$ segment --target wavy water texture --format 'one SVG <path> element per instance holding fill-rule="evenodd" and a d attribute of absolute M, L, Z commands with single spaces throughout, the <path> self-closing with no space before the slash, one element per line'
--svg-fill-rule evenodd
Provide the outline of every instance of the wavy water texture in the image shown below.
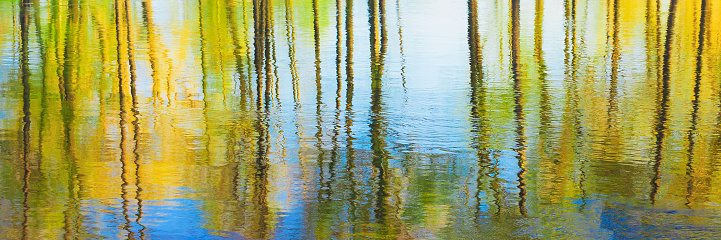
<path fill-rule="evenodd" d="M 0 0 L 0 239 L 189 239 L 212 238 L 265 239 L 321 239 L 378 238 L 387 239 L 530 238 L 615 239 L 638 238 L 721 238 L 721 2 L 710 0 L 606 0 L 206 0 L 184 1 L 134 0 Z"/>

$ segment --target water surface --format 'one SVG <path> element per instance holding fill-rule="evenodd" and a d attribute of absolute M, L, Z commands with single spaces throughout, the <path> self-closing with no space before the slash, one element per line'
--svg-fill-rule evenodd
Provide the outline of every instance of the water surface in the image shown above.
<path fill-rule="evenodd" d="M 0 238 L 16 239 L 101 238 L 156 239 L 237 238 L 241 239 L 456 238 L 721 238 L 721 7 L 718 1 L 482 0 L 208 0 L 186 1 L 134 0 L 2 0 L 0 8 Z"/>

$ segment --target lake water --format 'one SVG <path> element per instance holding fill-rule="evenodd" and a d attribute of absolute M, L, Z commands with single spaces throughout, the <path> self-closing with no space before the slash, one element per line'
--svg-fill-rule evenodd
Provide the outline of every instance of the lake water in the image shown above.
<path fill-rule="evenodd" d="M 153 0 L 1 0 L 0 5 L 0 239 L 222 239 L 366 239 L 544 238 L 548 239 L 721 238 L 721 2 L 713 0 L 682 1 L 676 0 L 504 0 L 223 0 L 169 1 Z"/>

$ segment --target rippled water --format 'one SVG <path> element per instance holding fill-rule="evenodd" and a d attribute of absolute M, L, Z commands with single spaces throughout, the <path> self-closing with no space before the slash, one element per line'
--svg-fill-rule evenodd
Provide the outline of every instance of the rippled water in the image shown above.
<path fill-rule="evenodd" d="M 685 1 L 555 0 L 390 0 L 227 0 L 169 1 L 147 0 L 13 0 L 0 2 L 0 239 L 104 238 L 160 239 L 209 238 L 289 239 L 368 238 L 721 238 L 721 59 L 721 4 L 714 0 Z"/>

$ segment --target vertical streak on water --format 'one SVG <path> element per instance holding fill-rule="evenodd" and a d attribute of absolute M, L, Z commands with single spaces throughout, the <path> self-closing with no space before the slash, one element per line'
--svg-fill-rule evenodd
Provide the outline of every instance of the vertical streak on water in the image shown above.
<path fill-rule="evenodd" d="M 52 37 L 47 35 L 46 39 L 42 37 L 40 18 L 39 14 L 40 10 L 39 1 L 33 3 L 35 8 L 33 12 L 35 23 L 35 29 L 40 49 L 40 62 L 38 66 L 41 68 L 40 79 L 41 83 L 40 104 L 39 124 L 38 125 L 38 141 L 36 161 L 37 173 L 42 178 L 43 162 L 44 155 L 43 153 L 45 141 L 44 136 L 48 116 L 47 112 L 48 98 L 47 86 L 48 88 L 48 74 L 46 72 L 48 68 L 47 63 L 50 57 L 47 51 L 46 45 L 53 41 Z M 50 36 L 52 27 L 45 32 Z"/>
<path fill-rule="evenodd" d="M 136 70 L 134 54 L 134 35 L 135 31 L 133 28 L 130 1 L 125 2 L 126 19 L 128 35 L 126 35 L 128 43 L 128 58 L 130 66 L 130 74 L 131 80 L 130 84 L 131 106 L 130 112 L 132 121 L 131 124 L 133 127 L 133 143 L 132 147 L 135 183 L 135 195 L 134 195 L 137 206 L 135 223 L 140 226 L 139 235 L 140 233 L 139 239 L 145 239 L 145 231 L 146 227 L 141 222 L 143 211 L 142 209 L 143 205 L 142 200 L 140 195 L 142 191 L 140 184 L 140 166 L 139 161 L 140 157 L 138 151 L 138 145 L 139 141 L 138 136 L 140 132 L 139 125 L 139 120 L 138 103 L 136 91 Z"/>
<path fill-rule="evenodd" d="M 12 44 L 11 49 L 13 49 L 14 50 L 20 48 L 14 44 L 19 43 L 16 38 L 17 38 L 17 32 L 18 30 L 16 28 L 18 24 L 17 23 L 18 20 L 16 18 L 18 17 L 14 14 L 16 11 L 16 6 L 14 5 L 12 5 L 12 28 L 13 28 L 11 32 L 12 32 Z M 15 59 L 19 59 L 14 55 L 18 53 L 18 51 L 13 51 L 13 57 L 12 55 L 13 62 Z"/>
<path fill-rule="evenodd" d="M 236 8 L 234 0 L 228 0 L 228 24 L 230 25 L 234 48 L 233 53 L 235 57 L 236 70 L 239 76 L 240 100 L 240 108 L 245 110 L 247 105 L 247 97 L 248 93 L 247 90 L 248 80 L 244 69 L 243 60 L 243 52 L 248 50 L 242 46 L 239 38 L 238 23 L 236 19 L 237 15 L 235 11 Z"/>
<path fill-rule="evenodd" d="M 68 3 L 68 20 L 65 31 L 63 55 L 64 61 L 63 66 L 59 69 L 62 73 L 59 83 L 61 98 L 61 108 L 63 119 L 65 141 L 64 145 L 67 157 L 69 161 L 68 196 L 68 205 L 64 213 L 65 219 L 65 238 L 76 238 L 79 233 L 79 194 L 80 180 L 78 174 L 78 168 L 77 159 L 75 155 L 75 139 L 73 138 L 75 117 L 75 99 L 73 85 L 72 81 L 75 80 L 75 75 L 77 64 L 78 42 L 78 27 L 81 16 L 80 6 L 77 0 L 70 0 Z"/>
<path fill-rule="evenodd" d="M 248 97 L 249 107 L 252 106 L 254 96 L 252 86 L 252 69 L 255 64 L 251 64 L 251 51 L 246 49 L 245 53 L 247 70 L 246 71 L 247 75 L 246 88 L 246 96 Z M 247 3 L 248 1 L 243 1 L 242 8 L 243 17 L 244 41 L 244 46 L 250 47 L 250 39 L 251 37 L 249 33 L 249 23 L 250 21 L 248 17 Z M 248 108 L 243 110 L 249 110 Z M 255 27 L 255 21 L 254 24 Z"/>
<path fill-rule="evenodd" d="M 295 123 L 296 131 L 295 133 L 298 138 L 296 142 L 297 146 L 301 146 L 301 141 L 303 136 L 303 132 L 301 116 L 302 114 L 302 105 L 300 99 L 299 78 L 297 69 L 296 48 L 296 37 L 293 14 L 293 0 L 285 0 L 285 14 L 286 36 L 288 46 L 289 68 L 292 80 L 293 99 L 294 105 L 293 110 L 295 114 Z M 300 167 L 305 170 L 303 161 L 300 161 Z M 298 155 L 300 156 L 301 147 L 298 148 Z"/>
<path fill-rule="evenodd" d="M 108 26 L 106 21 L 100 17 L 106 12 L 100 13 L 102 11 L 94 6 L 90 6 L 92 25 L 96 27 L 97 32 L 94 32 L 97 36 L 100 59 L 102 66 L 99 73 L 102 77 L 98 79 L 98 85 L 96 91 L 98 98 L 98 120 L 96 124 L 98 127 L 97 134 L 104 136 L 112 125 L 108 123 L 108 100 L 107 96 L 109 95 L 108 89 L 112 87 L 112 81 L 107 81 L 106 76 L 113 76 L 112 69 L 114 59 L 110 51 L 112 43 L 108 42 L 112 39 L 109 35 L 112 30 L 112 26 Z M 44 121 L 42 118 L 41 123 Z M 40 0 L 34 0 L 37 2 Z M 46 66 L 44 64 L 40 66 Z M 113 94 L 111 90 L 110 94 Z M 40 138 L 42 139 L 42 134 Z"/>
<path fill-rule="evenodd" d="M 274 28 L 270 26 L 269 31 L 269 38 L 268 38 L 270 49 L 270 59 L 268 67 L 272 68 L 272 72 L 270 78 L 271 82 L 274 82 L 274 88 L 272 92 L 275 97 L 274 105 L 279 117 L 283 115 L 282 112 L 282 106 L 279 95 L 279 81 L 277 60 L 276 51 L 276 45 L 274 32 Z M 284 136 L 282 133 L 282 129 L 278 127 L 277 129 L 279 137 L 284 141 Z M 272 16 L 270 16 L 269 25 L 274 26 Z M 283 149 L 282 151 L 283 157 L 285 153 L 285 144 L 282 144 L 281 148 Z M 276 121 L 276 126 L 278 123 Z"/>
<path fill-rule="evenodd" d="M 658 0 L 647 0 L 645 13 L 646 23 L 645 41 L 646 47 L 647 78 L 652 80 L 656 87 L 661 86 L 662 82 L 661 71 L 661 62 L 662 60 L 660 55 L 661 47 L 661 38 L 660 1 Z M 658 102 L 658 89 L 654 87 L 653 91 L 656 92 L 654 99 L 656 105 Z M 654 127 L 658 124 L 655 118 Z M 656 138 L 657 137 L 656 133 L 652 132 Z M 658 106 L 655 113 L 658 114 Z M 652 131 L 656 131 L 655 127 Z"/>
<path fill-rule="evenodd" d="M 277 80 L 277 68 L 276 59 L 275 42 L 273 16 L 271 15 L 267 15 L 267 21 L 266 26 L 268 26 L 266 32 L 266 37 L 265 39 L 267 48 L 265 54 L 266 62 L 265 66 L 266 84 L 267 85 L 266 90 L 271 98 L 269 102 L 278 110 L 282 109 L 281 108 L 279 98 L 277 91 L 279 86 Z M 278 134 L 281 139 L 283 138 L 282 134 Z M 271 4 L 268 8 L 272 8 Z M 272 97 L 276 97 L 275 101 Z"/>
<path fill-rule="evenodd" d="M 331 159 L 330 157 L 331 162 L 329 163 L 330 179 L 329 187 L 332 187 L 332 183 L 335 181 L 336 175 L 335 177 L 336 172 L 335 167 L 338 161 L 339 155 L 339 139 L 341 127 L 340 123 L 341 105 L 342 75 L 342 18 L 341 12 L 342 8 L 342 0 L 336 0 L 336 80 L 337 84 L 336 89 L 335 110 L 335 114 L 333 126 L 333 134 L 331 140 L 332 144 Z"/>
<path fill-rule="evenodd" d="M 378 184 L 374 214 L 377 221 L 386 231 L 388 187 L 388 153 L 386 149 L 385 134 L 385 127 L 386 123 L 384 117 L 382 83 L 386 40 L 385 17 L 385 0 L 369 0 L 368 4 L 369 8 L 370 39 L 371 49 L 371 121 L 369 126 L 371 133 L 371 148 L 373 153 L 372 164 L 377 174 Z"/>
<path fill-rule="evenodd" d="M 139 156 L 137 151 L 138 145 L 138 133 L 139 129 L 136 92 L 136 69 L 134 57 L 134 49 L 133 45 L 134 39 L 133 34 L 135 31 L 133 28 L 130 1 L 124 0 L 122 6 L 115 5 L 121 8 L 116 10 L 122 12 L 122 15 L 117 15 L 124 27 L 121 31 L 125 30 L 124 39 L 118 38 L 118 54 L 121 54 L 121 50 L 126 50 L 124 58 L 119 55 L 119 67 L 123 64 L 128 64 L 129 79 L 121 74 L 125 72 L 119 72 L 119 81 L 121 117 L 120 128 L 121 126 L 121 155 L 123 190 L 123 213 L 126 221 L 125 225 L 125 229 L 128 233 L 128 238 L 133 238 L 135 234 L 132 229 L 128 207 L 129 207 L 128 190 L 131 184 L 129 183 L 132 173 L 135 187 L 134 199 L 137 203 L 137 209 L 135 223 L 141 227 L 140 234 L 140 239 L 144 238 L 144 226 L 140 223 L 142 216 L 142 201 L 139 195 L 142 190 L 139 185 L 139 173 L 140 167 L 138 162 Z M 124 49 L 119 46 L 122 41 L 126 46 Z M 132 145 L 128 146 L 127 140 L 132 141 Z M 129 103 L 125 98 L 130 96 Z M 132 155 L 130 157 L 126 156 L 128 152 Z M 132 134 L 132 138 L 128 137 L 128 134 Z M 131 148 L 129 152 L 127 148 Z"/>
<path fill-rule="evenodd" d="M 520 169 L 517 175 L 518 176 L 519 202 L 518 201 L 520 215 L 527 216 L 526 201 L 527 192 L 525 176 L 527 172 L 526 165 L 526 147 L 523 105 L 523 96 L 522 81 L 520 78 L 520 68 L 519 64 L 520 60 L 520 25 L 520 0 L 511 0 L 510 14 L 511 18 L 510 26 L 511 32 L 510 38 L 511 46 L 511 77 L 513 82 L 514 98 L 514 119 L 516 126 L 515 132 L 517 136 L 514 150 L 517 154 L 518 165 Z"/>
<path fill-rule="evenodd" d="M 468 40 L 470 56 L 470 81 L 471 93 L 470 98 L 471 110 L 470 114 L 472 125 L 471 133 L 473 138 L 472 147 L 475 148 L 478 162 L 478 170 L 476 178 L 476 192 L 474 195 L 476 199 L 475 213 L 477 222 L 481 214 L 481 195 L 483 177 L 495 177 L 491 182 L 491 188 L 493 189 L 496 206 L 500 212 L 502 204 L 499 187 L 495 180 L 497 180 L 497 164 L 491 163 L 491 151 L 488 147 L 489 127 L 489 119 L 487 115 L 486 96 L 486 88 L 485 77 L 483 69 L 483 49 L 481 43 L 481 37 L 479 32 L 478 15 L 478 5 L 477 0 L 468 0 Z"/>
<path fill-rule="evenodd" d="M 550 103 L 549 85 L 546 79 L 546 66 L 543 48 L 543 16 L 544 4 L 543 0 L 536 0 L 535 8 L 534 31 L 534 57 L 537 67 L 540 89 L 539 111 L 540 121 L 539 137 L 540 141 L 540 152 L 541 160 L 554 159 L 554 164 L 558 163 L 558 159 L 553 148 L 553 144 L 549 140 L 550 128 L 552 115 Z M 552 192 L 557 191 L 554 188 Z"/>
<path fill-rule="evenodd" d="M 378 0 L 378 11 L 379 19 L 378 19 L 380 26 L 380 51 L 379 60 L 384 64 L 385 55 L 387 51 L 387 40 L 386 17 L 385 19 L 386 13 L 386 7 L 385 9 L 386 3 L 385 5 L 386 0 Z"/>
<path fill-rule="evenodd" d="M 268 126 L 269 106 L 271 99 L 268 82 L 269 81 L 265 75 L 263 69 L 269 70 L 269 61 L 268 57 L 270 50 L 268 45 L 271 11 L 271 4 L 270 0 L 253 0 L 254 6 L 253 10 L 255 29 L 254 45 L 255 49 L 255 64 L 257 79 L 257 98 L 256 109 L 258 118 L 256 121 L 256 130 L 258 134 L 257 145 L 258 149 L 256 158 L 254 164 L 254 181 L 252 198 L 255 212 L 254 219 L 251 224 L 251 230 L 256 237 L 254 238 L 268 238 L 268 220 L 269 210 L 267 198 L 268 196 L 268 174 L 269 162 L 268 158 L 269 146 L 269 131 Z M 263 79 L 266 79 L 265 90 L 263 92 Z"/>
<path fill-rule="evenodd" d="M 265 44 L 264 36 L 265 24 L 264 19 L 265 21 L 264 5 L 266 4 L 266 0 L 253 0 L 254 35 L 254 64 L 256 76 L 256 101 L 257 105 L 256 108 L 260 108 L 263 100 L 261 93 L 262 93 L 263 86 L 262 79 L 264 79 L 262 71 L 263 67 L 263 60 Z"/>
<path fill-rule="evenodd" d="M 51 10 L 50 18 L 53 19 L 50 23 L 54 25 L 49 27 L 49 31 L 52 36 L 51 43 L 53 44 L 49 47 L 54 48 L 54 60 L 57 61 L 58 66 L 55 70 L 55 73 L 58 77 L 59 82 L 58 87 L 62 90 L 62 68 L 64 60 L 62 56 L 60 44 L 61 40 L 61 35 L 60 31 L 62 23 L 63 18 L 59 16 L 61 16 L 60 8 L 60 4 L 59 0 L 52 0 L 51 6 L 53 6 Z M 60 94 L 62 95 L 62 91 Z"/>
<path fill-rule="evenodd" d="M 135 96 L 136 88 L 136 70 L 137 68 L 135 64 L 134 55 L 135 51 L 134 46 L 134 39 L 133 34 L 135 33 L 135 29 L 133 29 L 132 18 L 132 9 L 130 5 L 131 4 L 130 0 L 126 0 L 124 8 L 125 8 L 125 21 L 127 34 L 126 35 L 128 47 L 127 46 L 129 68 L 130 72 L 130 83 L 131 103 L 133 107 L 131 108 L 133 116 L 132 117 L 135 122 L 137 112 L 134 105 L 137 105 L 137 100 Z"/>
<path fill-rule="evenodd" d="M 660 25 L 659 0 L 647 0 L 645 9 L 646 27 L 646 34 L 645 38 L 647 59 L 647 76 L 657 81 L 657 83 L 660 79 L 660 72 L 658 71 L 659 65 L 660 33 Z"/>
<path fill-rule="evenodd" d="M 139 194 L 142 190 L 139 185 L 139 177 L 138 173 L 139 167 L 138 163 L 139 155 L 137 151 L 138 145 L 138 139 L 139 129 L 137 105 L 136 88 L 136 68 L 134 54 L 134 36 L 135 30 L 133 27 L 131 2 L 129 0 L 125 2 L 126 19 L 125 19 L 127 26 L 127 34 L 126 34 L 128 46 L 127 50 L 128 52 L 128 60 L 130 68 L 130 110 L 129 110 L 132 128 L 132 143 L 131 147 L 132 159 L 135 190 L 134 199 L 137 205 L 136 216 L 135 222 L 141 226 L 141 229 L 144 228 L 140 223 L 140 219 L 142 215 L 142 203 L 140 199 Z M 143 239 L 144 235 L 139 237 Z"/>
<path fill-rule="evenodd" d="M 104 75 L 110 66 L 110 55 L 108 51 L 108 43 L 107 30 L 105 24 L 99 19 L 100 15 L 98 8 L 94 6 L 90 6 L 90 16 L 92 24 L 95 28 L 92 30 L 96 30 L 92 33 L 97 34 L 97 39 L 99 43 L 99 48 L 100 60 L 102 64 L 102 69 L 101 71 Z M 101 81 L 101 84 L 98 90 L 98 94 L 102 94 L 102 84 L 105 81 Z M 100 97 L 100 104 L 104 103 L 104 99 Z M 34 2 L 39 2 L 39 0 L 34 0 Z"/>
<path fill-rule="evenodd" d="M 128 0 L 115 0 L 116 20 L 116 25 L 117 49 L 119 101 L 120 112 L 119 113 L 120 120 L 119 124 L 120 128 L 120 145 L 121 181 L 122 213 L 125 221 L 123 228 L 127 233 L 126 238 L 133 238 L 134 234 L 131 229 L 131 222 L 129 213 L 129 201 L 128 197 L 129 177 L 128 168 L 129 162 L 126 158 L 128 133 L 128 117 L 129 112 L 126 99 L 128 94 L 126 87 L 130 85 L 130 81 L 126 73 L 130 73 L 129 60 L 129 53 L 127 44 L 131 44 L 127 40 L 127 35 L 129 32 L 127 27 L 128 21 L 125 5 Z"/>
<path fill-rule="evenodd" d="M 40 66 L 42 66 L 40 77 L 41 81 L 40 106 L 38 140 L 38 156 L 36 157 L 38 173 L 42 175 L 43 163 L 43 149 L 44 139 L 43 135 L 45 128 L 47 116 L 46 114 L 47 110 L 47 76 L 46 72 L 48 59 L 49 57 L 47 53 L 46 42 L 44 41 L 51 41 L 51 38 L 42 38 L 39 11 L 39 4 L 36 0 L 34 4 L 35 8 L 33 13 L 34 15 L 37 39 L 40 47 Z M 50 30 L 46 33 L 49 34 Z"/>
<path fill-rule="evenodd" d="M 551 104 L 551 94 L 546 72 L 547 68 L 544 55 L 543 44 L 543 30 L 544 4 L 543 0 L 537 0 L 535 5 L 534 34 L 534 51 L 533 56 L 537 70 L 540 90 L 539 109 L 539 153 L 540 166 L 547 164 L 549 165 L 551 178 L 555 178 L 559 179 L 548 183 L 549 188 L 541 192 L 551 203 L 559 203 L 564 195 L 564 185 L 566 178 L 566 166 L 570 165 L 566 158 L 560 154 L 561 148 L 557 147 L 553 134 L 552 123 L 553 114 Z M 565 5 L 565 24 L 567 28 L 575 24 L 575 19 L 569 19 L 568 10 L 569 6 L 575 10 L 575 0 L 572 0 L 570 5 L 566 0 Z"/>
<path fill-rule="evenodd" d="M 406 84 L 406 78 L 405 74 L 406 66 L 406 59 L 403 46 L 403 36 L 401 16 L 401 9 L 400 0 L 396 0 L 396 9 L 397 21 L 396 23 L 398 28 L 399 44 L 399 49 L 401 61 L 401 67 L 400 72 L 402 81 L 402 85 L 404 92 L 404 99 L 406 103 L 408 99 L 408 96 Z"/>
<path fill-rule="evenodd" d="M 345 64 L 346 84 L 345 129 L 346 137 L 346 171 L 348 175 L 349 187 L 350 192 L 348 213 L 351 224 L 350 234 L 356 234 L 356 224 L 357 218 L 356 214 L 357 206 L 357 194 L 354 170 L 355 166 L 355 150 L 353 147 L 353 135 L 352 131 L 353 119 L 353 92 L 354 88 L 353 81 L 353 13 L 353 0 L 346 0 L 345 13 L 346 54 Z"/>
<path fill-rule="evenodd" d="M 688 179 L 687 186 L 686 206 L 690 207 L 692 200 L 694 188 L 695 172 L 693 165 L 695 138 L 695 131 L 697 130 L 699 103 L 701 79 L 702 78 L 703 62 L 702 57 L 704 52 L 705 36 L 706 28 L 705 24 L 707 16 L 707 0 L 701 0 L 701 4 L 699 24 L 697 50 L 695 58 L 696 67 L 694 73 L 695 73 L 693 93 L 694 92 L 692 103 L 691 124 L 690 130 L 689 128 L 687 135 L 689 143 L 688 148 L 687 175 Z"/>
<path fill-rule="evenodd" d="M 662 62 L 662 72 L 660 86 L 660 93 L 657 100 L 657 107 L 656 122 L 654 127 L 654 131 L 656 135 L 656 139 L 654 151 L 654 162 L 653 167 L 654 175 L 651 181 L 651 190 L 649 198 L 652 204 L 656 204 L 656 197 L 660 186 L 661 176 L 660 170 L 663 158 L 662 154 L 663 148 L 663 144 L 667 128 L 666 124 L 667 118 L 667 113 L 669 106 L 670 88 L 669 84 L 670 78 L 670 61 L 671 47 L 674 35 L 674 27 L 677 4 L 678 0 L 671 0 L 669 8 L 669 15 L 668 15 L 663 57 Z"/>
<path fill-rule="evenodd" d="M 29 184 L 31 171 L 29 162 L 30 146 L 30 129 L 31 123 L 30 114 L 30 86 L 29 79 L 30 75 L 29 62 L 29 52 L 28 48 L 29 40 L 29 25 L 30 17 L 28 11 L 30 4 L 29 0 L 22 0 L 20 4 L 19 20 L 20 28 L 20 76 L 23 90 L 22 94 L 23 104 L 22 133 L 23 151 L 22 155 L 23 165 L 23 185 L 22 190 L 23 194 L 22 205 L 23 218 L 22 227 L 22 240 L 28 239 L 29 209 L 29 198 L 30 188 Z"/>
<path fill-rule="evenodd" d="M 578 156 L 577 151 L 579 147 L 577 138 L 582 134 L 581 130 L 580 117 L 578 86 L 577 76 L 578 70 L 577 37 L 576 4 L 576 0 L 567 0 L 565 3 L 565 18 L 564 60 L 565 70 L 564 74 L 566 78 L 567 86 L 564 122 L 564 133 L 562 138 L 571 143 L 572 158 Z M 580 175 L 578 186 L 581 192 L 581 196 L 582 200 L 581 209 L 585 208 L 587 201 L 587 195 L 585 187 L 586 175 L 585 168 L 586 160 L 581 160 L 579 169 Z"/>
<path fill-rule="evenodd" d="M 316 99 L 316 126 L 317 132 L 315 133 L 316 143 L 316 150 L 318 151 L 317 162 L 319 170 L 320 184 L 320 188 L 318 192 L 318 200 L 322 202 L 329 200 L 330 196 L 328 196 L 329 192 L 328 186 L 326 186 L 324 163 L 325 159 L 325 152 L 323 149 L 323 139 L 322 102 L 321 66 L 320 47 L 320 34 L 318 0 L 312 0 L 313 21 L 315 60 L 315 67 Z"/>
<path fill-rule="evenodd" d="M 244 72 L 243 59 L 243 51 L 247 51 L 240 43 L 238 28 L 238 23 L 236 19 L 237 15 L 236 10 L 236 0 L 226 0 L 227 22 L 231 32 L 231 36 L 233 43 L 233 54 L 235 58 L 235 65 L 239 83 L 240 93 L 240 109 L 245 111 L 247 103 L 247 93 L 246 89 L 247 85 L 246 73 Z M 241 171 L 242 162 L 238 161 L 237 150 L 236 148 L 238 145 L 237 141 L 243 141 L 238 139 L 235 129 L 230 134 L 229 140 L 232 144 L 230 150 L 234 158 L 233 174 L 232 183 L 233 195 L 234 199 L 233 200 L 237 202 L 238 206 L 242 206 L 240 191 L 241 179 L 240 175 Z"/>
<path fill-rule="evenodd" d="M 406 84 L 406 77 L 405 73 L 406 65 L 406 59 L 404 51 L 403 38 L 402 24 L 401 13 L 401 7 L 400 0 L 396 0 L 396 25 L 398 29 L 398 39 L 400 59 L 400 69 L 401 85 L 403 89 L 403 95 L 404 105 L 408 106 L 407 105 L 408 101 L 408 92 Z M 396 188 L 394 193 L 395 203 L 395 216 L 400 216 L 403 210 L 403 199 L 401 196 L 403 190 L 400 188 Z M 402 162 L 404 164 L 401 175 L 407 173 L 409 168 L 407 160 Z M 408 154 L 404 157 L 408 158 Z"/>
<path fill-rule="evenodd" d="M 612 6 L 608 8 L 613 11 L 610 21 L 611 35 L 610 33 L 612 51 L 611 52 L 611 71 L 610 76 L 607 119 L 607 128 L 606 145 L 614 153 L 610 156 L 615 159 L 619 157 L 617 148 L 621 146 L 618 126 L 618 79 L 620 54 L 619 37 L 619 11 L 620 5 L 618 0 L 612 0 L 611 2 Z M 605 154 L 610 155 L 607 151 Z"/>
<path fill-rule="evenodd" d="M 297 68 L 296 51 L 295 43 L 296 41 L 295 29 L 293 17 L 293 0 L 285 0 L 285 15 L 286 35 L 289 52 L 288 51 L 290 63 L 289 64 L 292 81 L 292 85 L 294 102 L 294 111 L 298 112 L 301 108 L 300 104 L 299 91 L 299 80 Z"/>
<path fill-rule="evenodd" d="M 159 100 L 161 91 L 162 81 L 160 77 L 160 59 L 158 59 L 158 51 L 162 48 L 155 38 L 157 38 L 156 27 L 154 23 L 152 6 L 150 0 L 144 0 L 142 3 L 144 24 L 146 28 L 147 34 L 148 51 L 149 59 L 152 72 L 151 75 L 153 81 L 152 92 L 153 99 L 153 103 L 155 103 Z"/>
<path fill-rule="evenodd" d="M 204 126 L 205 150 L 206 155 L 202 162 L 212 162 L 212 158 L 210 150 L 211 145 L 210 126 L 210 120 L 208 116 L 209 107 L 208 94 L 208 75 L 206 67 L 206 49 L 205 43 L 206 39 L 203 25 L 203 14 L 204 16 L 203 7 L 203 0 L 198 0 L 198 17 L 200 40 L 199 38 L 200 44 L 199 49 L 200 53 L 201 63 L 200 65 L 202 74 L 201 84 L 203 96 L 202 103 L 203 101 L 203 116 L 204 120 L 203 122 Z"/>
<path fill-rule="evenodd" d="M 556 144 L 553 143 L 554 139 L 551 135 L 553 130 L 551 125 L 553 116 L 551 105 L 550 87 L 546 77 L 546 73 L 547 67 L 545 61 L 543 47 L 543 30 L 544 4 L 543 0 L 537 0 L 535 4 L 534 35 L 534 50 L 533 57 L 536 65 L 540 90 L 539 109 L 539 126 L 539 160 L 541 161 L 538 165 L 550 164 L 551 178 L 559 178 L 564 181 L 554 181 L 548 185 L 551 187 L 541 193 L 548 195 L 543 198 L 548 198 L 551 203 L 558 203 L 560 198 L 564 196 L 562 193 L 566 176 L 562 175 L 566 173 L 565 168 L 569 163 L 563 161 L 567 160 L 562 158 L 558 154 L 560 148 L 555 148 Z M 566 19 L 566 25 L 571 23 Z"/>

